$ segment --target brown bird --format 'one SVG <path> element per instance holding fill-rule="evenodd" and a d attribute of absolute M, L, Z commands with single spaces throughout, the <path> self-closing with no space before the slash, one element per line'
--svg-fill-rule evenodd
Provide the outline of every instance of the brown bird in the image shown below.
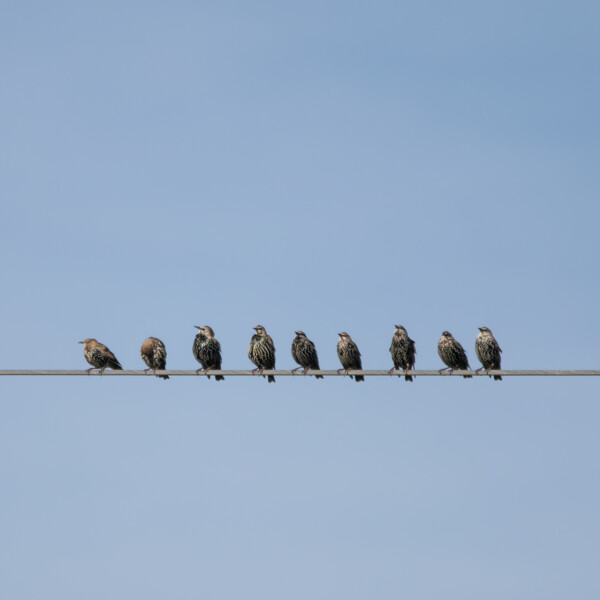
<path fill-rule="evenodd" d="M 258 367 L 252 371 L 254 372 L 258 371 L 261 375 L 265 369 L 271 370 L 275 369 L 275 347 L 272 339 L 267 333 L 265 329 L 262 325 L 258 325 L 253 329 L 257 332 L 251 338 L 248 350 L 248 358 Z M 275 377 L 272 375 L 268 375 L 268 382 L 275 382 Z"/>
<path fill-rule="evenodd" d="M 160 339 L 153 337 L 148 337 L 143 342 L 140 349 L 140 353 L 141 357 L 147 366 L 146 372 L 151 369 L 156 370 L 166 370 L 166 357 L 167 355 L 165 345 Z M 166 380 L 169 379 L 169 375 L 157 375 L 157 377 L 162 378 Z"/>
<path fill-rule="evenodd" d="M 498 343 L 490 330 L 486 327 L 480 327 L 475 343 L 475 349 L 477 357 L 484 367 L 476 370 L 476 373 L 485 368 L 486 373 L 490 370 L 501 370 L 501 357 L 500 355 L 502 351 Z M 494 380 L 502 380 L 501 375 L 494 375 Z"/>
<path fill-rule="evenodd" d="M 109 367 L 114 370 L 123 370 L 121 365 L 113 353 L 103 344 L 92 338 L 88 338 L 78 343 L 83 344 L 83 353 L 86 360 L 92 367 L 87 370 L 88 375 L 95 368 L 100 369 L 100 374 L 102 374 L 107 367 Z"/>
<path fill-rule="evenodd" d="M 441 336 L 438 342 L 438 354 L 447 367 L 440 370 L 440 373 L 448 368 L 450 369 L 450 374 L 454 370 L 466 370 L 470 369 L 467 357 L 463 347 L 448 331 L 444 331 Z M 464 378 L 472 378 L 472 375 L 463 375 Z"/>
<path fill-rule="evenodd" d="M 361 356 L 357 346 L 353 341 L 348 333 L 342 332 L 337 335 L 339 335 L 339 339 L 337 345 L 337 350 L 338 356 L 343 368 L 338 370 L 338 374 L 345 370 L 347 375 L 349 370 L 362 370 Z M 357 375 L 354 377 L 356 382 L 364 381 L 364 375 Z"/>

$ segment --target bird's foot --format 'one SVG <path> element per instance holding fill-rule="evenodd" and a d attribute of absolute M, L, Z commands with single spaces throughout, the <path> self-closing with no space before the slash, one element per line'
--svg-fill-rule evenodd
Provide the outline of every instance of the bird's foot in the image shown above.
<path fill-rule="evenodd" d="M 302 369 L 302 367 L 299 367 L 292 369 L 291 372 L 294 376 L 296 372 L 297 371 L 299 370 Z"/>
<path fill-rule="evenodd" d="M 397 367 L 393 366 L 395 367 L 393 367 L 388 371 L 388 375 L 392 376 L 393 371 L 397 369 Z"/>

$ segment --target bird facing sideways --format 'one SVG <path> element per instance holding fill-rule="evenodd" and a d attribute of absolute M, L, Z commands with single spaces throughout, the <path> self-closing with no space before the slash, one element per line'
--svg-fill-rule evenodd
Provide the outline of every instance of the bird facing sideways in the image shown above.
<path fill-rule="evenodd" d="M 389 374 L 391 375 L 394 369 L 399 370 L 401 367 L 404 371 L 406 381 L 413 381 L 413 376 L 405 374 L 410 370 L 414 369 L 416 351 L 415 342 L 409 337 L 405 328 L 401 325 L 395 325 L 395 329 L 389 350 L 394 364 L 394 368 L 390 369 Z"/>
<path fill-rule="evenodd" d="M 502 351 L 498 343 L 494 337 L 490 329 L 486 327 L 480 327 L 475 342 L 475 349 L 478 360 L 482 363 L 483 367 L 477 370 L 476 373 L 485 368 L 487 374 L 490 370 L 501 370 L 501 357 L 500 355 Z M 502 381 L 502 377 L 499 375 L 494 375 L 494 380 Z"/>
<path fill-rule="evenodd" d="M 447 366 L 446 368 L 440 370 L 440 373 L 448 368 L 451 374 L 453 370 L 466 370 L 470 368 L 466 354 L 462 346 L 448 331 L 444 331 L 441 336 L 438 342 L 438 353 L 441 359 Z M 464 378 L 472 378 L 472 375 L 463 375 Z"/>
<path fill-rule="evenodd" d="M 292 341 L 291 350 L 292 356 L 295 362 L 301 366 L 292 370 L 293 373 L 303 367 L 304 370 L 304 375 L 306 375 L 308 370 L 320 370 L 318 355 L 314 343 L 308 338 L 304 332 L 299 330 L 295 332 L 296 336 Z M 323 379 L 323 375 L 315 375 L 316 379 Z"/>
<path fill-rule="evenodd" d="M 166 360 L 167 352 L 164 344 L 160 339 L 153 337 L 148 337 L 143 342 L 140 348 L 140 355 L 142 359 L 148 367 L 147 371 L 151 369 L 155 372 L 158 370 L 166 370 Z M 167 380 L 169 379 L 169 375 L 157 375 L 157 377 Z"/>
<path fill-rule="evenodd" d="M 348 333 L 342 332 L 338 334 L 339 338 L 337 344 L 337 353 L 343 368 L 338 370 L 338 373 L 345 370 L 347 375 L 349 370 L 362 370 L 361 355 L 357 346 L 353 341 Z M 364 376 L 362 375 L 353 376 L 356 382 L 364 381 Z"/>
<path fill-rule="evenodd" d="M 197 374 L 202 370 L 206 371 L 211 370 L 221 370 L 221 364 L 222 360 L 220 343 L 214 336 L 214 330 L 209 326 L 206 325 L 202 326 L 193 326 L 198 329 L 193 344 L 193 353 L 195 358 L 203 367 L 197 370 Z M 215 380 L 220 381 L 224 380 L 224 376 L 220 375 L 215 375 Z M 206 376 L 210 379 L 210 375 Z"/>
<path fill-rule="evenodd" d="M 92 338 L 87 338 L 79 343 L 83 344 L 83 353 L 86 360 L 92 367 L 87 370 L 88 375 L 95 368 L 100 369 L 100 375 L 108 367 L 114 370 L 122 370 L 123 368 L 113 353 L 103 344 Z"/>
<path fill-rule="evenodd" d="M 258 367 L 252 371 L 257 371 L 261 374 L 265 369 L 270 370 L 275 369 L 275 347 L 272 339 L 267 333 L 265 329 L 262 325 L 257 325 L 254 329 L 256 333 L 251 338 L 248 350 L 248 358 Z M 275 377 L 272 375 L 268 375 L 268 383 L 275 382 Z"/>

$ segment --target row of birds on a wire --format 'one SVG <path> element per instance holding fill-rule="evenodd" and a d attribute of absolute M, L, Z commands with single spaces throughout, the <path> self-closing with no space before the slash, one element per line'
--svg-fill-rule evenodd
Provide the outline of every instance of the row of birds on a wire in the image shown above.
<path fill-rule="evenodd" d="M 221 346 L 210 326 L 195 326 L 198 330 L 192 345 L 193 355 L 201 366 L 196 373 L 222 369 Z M 394 365 L 388 374 L 402 370 L 406 381 L 413 381 L 413 377 L 407 373 L 414 369 L 416 353 L 415 343 L 402 325 L 396 325 L 389 350 Z M 248 346 L 248 357 L 255 366 L 254 373 L 262 374 L 264 370 L 275 370 L 275 344 L 263 326 L 258 324 Z M 501 348 L 488 327 L 480 327 L 475 342 L 475 352 L 482 366 L 478 371 L 501 370 Z M 469 370 L 470 366 L 464 347 L 447 331 L 443 331 L 437 346 L 439 356 L 446 366 L 439 371 Z M 292 371 L 303 369 L 305 375 L 311 370 L 320 370 L 318 355 L 315 345 L 303 331 L 296 331 L 291 346 L 292 357 L 299 366 Z M 106 368 L 122 370 L 121 364 L 107 346 L 92 338 L 82 340 L 84 357 L 91 366 L 87 374 L 97 367 L 102 374 Z M 357 345 L 346 332 L 340 332 L 337 344 L 337 352 L 342 368 L 338 370 L 347 374 L 352 370 L 362 370 L 361 354 Z M 158 338 L 148 337 L 141 345 L 140 354 L 148 369 L 155 372 L 166 370 L 166 345 Z M 364 375 L 349 375 L 358 382 L 364 380 Z M 268 382 L 275 382 L 274 375 L 268 375 Z M 214 375 L 217 381 L 224 380 L 223 375 Z M 494 375 L 494 380 L 501 380 L 501 375 Z M 167 380 L 169 375 L 156 375 Z M 462 375 L 468 379 L 472 375 Z M 321 374 L 315 377 L 323 378 Z"/>

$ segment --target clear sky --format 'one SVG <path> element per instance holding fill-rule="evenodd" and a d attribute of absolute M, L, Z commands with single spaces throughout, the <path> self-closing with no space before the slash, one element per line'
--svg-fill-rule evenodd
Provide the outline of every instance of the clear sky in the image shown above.
<path fill-rule="evenodd" d="M 302 328 L 317 345 L 322 368 L 337 368 L 336 332 L 347 330 L 360 347 L 365 368 L 390 368 L 389 345 L 395 323 L 403 323 L 417 345 L 417 369 L 442 368 L 435 345 L 446 328 L 463 344 L 475 368 L 474 339 L 481 324 L 490 327 L 501 344 L 505 368 L 599 368 L 599 202 L 600 10 L 595 2 L 362 2 L 94 2 L 6 1 L 0 7 L 1 368 L 87 368 L 78 340 L 93 336 L 108 345 L 126 368 L 143 368 L 138 347 L 149 334 L 165 340 L 170 368 L 197 368 L 191 349 L 195 325 L 210 324 L 223 344 L 223 368 L 251 368 L 246 353 L 253 326 L 261 322 L 276 342 L 278 368 L 294 367 L 289 349 L 294 330 Z M 600 595 L 599 449 L 600 378 L 417 379 L 412 385 L 396 378 L 293 380 L 174 378 L 4 378 L 0 378 L 0 594 L 3 598 L 52 600 L 246 598 L 269 599 L 595 599 Z"/>

